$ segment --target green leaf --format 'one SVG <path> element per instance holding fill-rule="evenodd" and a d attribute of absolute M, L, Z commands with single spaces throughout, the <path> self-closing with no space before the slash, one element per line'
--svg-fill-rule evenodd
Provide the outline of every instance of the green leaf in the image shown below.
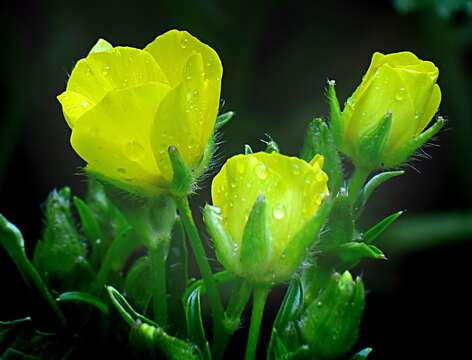
<path fill-rule="evenodd" d="M 34 266 L 30 262 L 25 253 L 23 236 L 16 226 L 11 223 L 0 213 L 0 243 L 5 249 L 8 254 L 15 264 L 27 285 L 36 290 L 44 299 L 54 314 L 62 325 L 65 325 L 66 321 L 60 309 Z"/>
<path fill-rule="evenodd" d="M 151 263 L 149 257 L 143 256 L 136 260 L 128 272 L 125 283 L 125 291 L 131 302 L 141 309 L 145 312 L 149 304 L 152 295 L 153 283 L 152 285 Z"/>
<path fill-rule="evenodd" d="M 326 226 L 328 230 L 321 238 L 321 243 L 330 245 L 346 243 L 353 240 L 354 232 L 354 220 L 352 212 L 352 208 L 347 193 L 341 190 L 334 199 L 328 222 L 327 222 Z"/>
<path fill-rule="evenodd" d="M 88 304 L 93 306 L 103 313 L 107 315 L 109 314 L 109 310 L 107 305 L 94 296 L 90 294 L 82 292 L 73 291 L 67 292 L 60 294 L 56 300 L 62 302 L 66 301 L 67 302 L 75 302 Z"/>
<path fill-rule="evenodd" d="M 293 279 L 290 283 L 285 295 L 282 305 L 280 307 L 273 325 L 269 346 L 267 351 L 269 359 L 277 359 L 282 355 L 289 353 L 289 348 L 295 348 L 301 345 L 298 337 L 289 335 L 293 335 L 293 328 L 300 317 L 303 306 L 303 290 L 302 285 L 299 279 Z"/>
<path fill-rule="evenodd" d="M 61 280 L 68 276 L 76 267 L 79 262 L 85 261 L 86 249 L 77 230 L 71 214 L 70 203 L 71 194 L 70 189 L 66 187 L 58 191 L 54 190 L 50 193 L 46 203 L 45 222 L 45 230 L 41 241 L 41 245 L 35 249 L 34 258 L 43 273 L 47 274 L 48 278 Z"/>
<path fill-rule="evenodd" d="M 363 236 L 363 242 L 369 244 L 376 240 L 383 232 L 403 214 L 403 211 L 399 211 L 397 212 L 392 214 L 388 216 L 372 227 L 367 231 L 365 233 Z"/>
<path fill-rule="evenodd" d="M 169 300 L 169 314 L 171 318 L 171 322 L 175 327 L 176 332 L 180 334 L 185 334 L 186 322 L 181 299 L 189 281 L 188 268 L 188 256 L 185 232 L 180 218 L 177 218 L 173 231 L 167 262 L 167 289 Z"/>
<path fill-rule="evenodd" d="M 266 210 L 266 202 L 265 197 L 261 195 L 257 199 L 250 213 L 244 229 L 243 235 L 240 261 L 249 274 L 254 272 L 259 273 L 263 270 L 264 266 L 271 260 L 271 241 L 272 241 L 268 225 Z"/>
<path fill-rule="evenodd" d="M 383 172 L 371 178 L 363 188 L 361 192 L 355 207 L 357 213 L 359 216 L 368 200 L 374 191 L 381 185 L 385 182 L 393 178 L 404 174 L 404 171 L 390 171 L 388 172 Z"/>
<path fill-rule="evenodd" d="M 154 357 L 160 353 L 164 354 L 165 358 L 176 360 L 196 359 L 193 346 L 175 337 L 168 335 L 164 330 L 151 320 L 136 312 L 119 292 L 111 286 L 107 286 L 107 290 L 113 304 L 123 318 L 131 328 L 130 335 L 130 340 L 133 345 L 140 347 L 149 352 L 145 358 L 152 356 Z"/>
<path fill-rule="evenodd" d="M 215 132 L 219 130 L 225 125 L 234 117 L 235 113 L 233 111 L 229 111 L 227 112 L 222 114 L 217 117 L 215 125 Z"/>
<path fill-rule="evenodd" d="M 328 80 L 328 96 L 330 112 L 330 127 L 335 141 L 338 146 L 342 145 L 343 134 L 342 127 L 343 129 L 342 120 L 342 115 L 338 98 L 337 97 L 335 87 L 335 80 Z"/>
<path fill-rule="evenodd" d="M 207 360 L 211 359 L 211 353 L 208 341 L 204 330 L 201 312 L 200 295 L 200 288 L 196 288 L 191 292 L 183 299 L 187 325 L 187 335 L 190 340 L 198 346 L 202 354 L 202 358 Z"/>
<path fill-rule="evenodd" d="M 369 347 L 366 348 L 360 351 L 351 357 L 350 360 L 365 360 L 371 352 L 373 349 Z"/>
<path fill-rule="evenodd" d="M 92 248 L 92 252 L 96 251 L 97 243 L 100 244 L 100 243 L 104 237 L 99 224 L 92 211 L 84 201 L 78 197 L 74 196 L 73 201 L 76 208 L 78 212 L 84 235 L 86 236 L 90 243 Z"/>
<path fill-rule="evenodd" d="M 26 323 L 31 323 L 32 320 L 30 316 L 22 318 L 6 321 L 0 321 L 0 325 L 6 326 L 5 325 L 9 326 L 10 325 L 14 325 Z M 1 345 L 1 341 L 0 343 Z"/>
<path fill-rule="evenodd" d="M 386 258 L 382 251 L 373 245 L 369 245 L 365 243 L 357 242 L 349 242 L 338 247 L 335 251 L 335 253 L 339 260 L 341 264 L 339 265 L 341 269 L 348 269 L 353 267 L 363 259 L 368 258 L 386 260 Z"/>

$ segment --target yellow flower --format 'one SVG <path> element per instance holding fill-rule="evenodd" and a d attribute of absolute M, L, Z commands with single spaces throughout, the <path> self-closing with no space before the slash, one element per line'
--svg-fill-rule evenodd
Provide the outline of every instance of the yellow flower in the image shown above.
<path fill-rule="evenodd" d="M 87 57 L 78 61 L 68 81 L 66 91 L 58 96 L 67 122 L 72 130 L 71 143 L 74 149 L 86 162 L 88 171 L 124 189 L 141 194 L 151 196 L 161 193 L 172 179 L 173 173 L 167 150 L 169 146 L 176 146 L 190 168 L 196 168 L 199 164 L 213 131 L 219 105 L 222 71 L 220 59 L 215 51 L 185 31 L 171 30 L 159 36 L 142 50 L 130 47 L 114 47 L 104 40 L 99 40 Z"/>
<path fill-rule="evenodd" d="M 417 148 L 415 141 L 427 126 L 437 111 L 441 100 L 441 92 L 439 87 L 436 83 L 439 73 L 438 69 L 432 62 L 419 60 L 412 52 L 401 52 L 386 55 L 376 52 L 373 56 L 368 70 L 359 86 L 346 103 L 342 116 L 342 150 L 353 159 L 356 165 L 365 167 L 378 166 L 396 166 Z M 368 136 L 373 133 L 387 114 L 391 115 L 391 121 L 378 157 L 374 159 L 372 154 L 366 154 L 361 145 L 362 141 Z"/>
<path fill-rule="evenodd" d="M 204 214 L 208 229 L 214 240 L 219 259 L 227 269 L 240 276 L 255 282 L 273 283 L 287 280 L 306 255 L 307 249 L 315 240 L 320 224 L 313 226 L 320 205 L 328 193 L 327 184 L 328 176 L 322 171 L 323 157 L 318 155 L 309 163 L 297 158 L 285 156 L 275 152 L 269 153 L 262 152 L 248 155 L 237 155 L 228 160 L 213 180 L 211 192 L 214 206 L 206 206 Z M 253 239 L 247 233 L 251 232 L 266 239 Z M 250 219 L 258 216 L 262 219 L 262 224 Z M 258 203 L 262 204 L 260 214 L 257 215 Z M 244 257 L 253 257 L 248 262 Z"/>

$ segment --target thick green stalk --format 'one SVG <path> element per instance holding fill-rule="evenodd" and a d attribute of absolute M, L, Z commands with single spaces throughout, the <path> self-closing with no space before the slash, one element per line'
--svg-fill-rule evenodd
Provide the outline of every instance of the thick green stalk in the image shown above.
<path fill-rule="evenodd" d="M 151 266 L 154 278 L 154 290 L 152 298 L 153 298 L 153 305 L 154 319 L 160 326 L 165 328 L 167 324 L 168 313 L 167 308 L 167 298 L 166 275 L 166 269 L 167 247 L 165 243 L 161 243 L 156 248 L 149 251 L 151 262 Z"/>
<path fill-rule="evenodd" d="M 256 358 L 257 348 L 259 337 L 260 329 L 264 311 L 264 309 L 269 289 L 265 288 L 255 288 L 253 298 L 253 305 L 248 339 L 245 357 L 245 360 L 253 360 Z"/>
<path fill-rule="evenodd" d="M 187 197 L 177 198 L 177 205 L 181 218 L 183 224 L 190 242 L 207 291 L 211 307 L 213 319 L 213 354 L 216 359 L 222 358 L 224 351 L 223 343 L 220 339 L 224 332 L 223 324 L 224 314 L 224 310 L 219 291 L 213 278 L 212 270 L 210 266 L 196 225 L 194 221 Z"/>
<path fill-rule="evenodd" d="M 356 167 L 352 176 L 349 183 L 348 190 L 348 199 L 351 204 L 355 204 L 354 203 L 357 199 L 362 188 L 369 175 L 370 171 L 367 170 L 363 168 L 357 167 Z"/>

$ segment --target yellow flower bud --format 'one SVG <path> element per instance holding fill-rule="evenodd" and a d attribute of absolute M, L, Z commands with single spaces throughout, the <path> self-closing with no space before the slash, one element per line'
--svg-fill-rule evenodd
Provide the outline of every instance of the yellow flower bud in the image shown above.
<path fill-rule="evenodd" d="M 259 283 L 274 283 L 287 280 L 307 254 L 307 250 L 316 238 L 321 223 L 315 219 L 323 199 L 328 195 L 327 181 L 328 177 L 322 169 L 323 157 L 318 155 L 309 163 L 298 158 L 285 156 L 276 152 L 268 153 L 263 152 L 251 154 L 234 156 L 227 161 L 213 180 L 211 192 L 214 206 L 205 208 L 205 221 L 215 243 L 218 258 L 228 270 L 251 281 Z"/>
<path fill-rule="evenodd" d="M 215 51 L 185 31 L 172 30 L 159 36 L 142 50 L 130 47 L 114 47 L 102 39 L 98 41 L 86 58 L 79 60 L 71 73 L 66 90 L 58 98 L 62 106 L 65 118 L 72 131 L 71 140 L 72 147 L 86 162 L 88 171 L 126 190 L 148 196 L 154 196 L 165 190 L 172 179 L 173 173 L 167 150 L 171 146 L 176 146 L 189 168 L 196 168 L 200 162 L 213 131 L 219 105 L 222 71 L 220 59 Z"/>
<path fill-rule="evenodd" d="M 441 92 L 439 87 L 436 83 L 439 73 L 438 69 L 432 62 L 420 60 L 412 52 L 401 52 L 386 55 L 376 52 L 373 56 L 369 67 L 361 83 L 346 103 L 342 116 L 342 141 L 341 148 L 358 166 L 370 168 L 375 167 L 389 167 L 397 165 L 406 159 L 422 142 L 415 141 L 427 126 L 437 111 L 441 100 Z M 374 151 L 369 144 L 362 147 L 362 143 L 369 142 L 366 138 L 377 130 L 382 120 L 386 121 L 385 125 L 374 137 L 382 136 Z"/>

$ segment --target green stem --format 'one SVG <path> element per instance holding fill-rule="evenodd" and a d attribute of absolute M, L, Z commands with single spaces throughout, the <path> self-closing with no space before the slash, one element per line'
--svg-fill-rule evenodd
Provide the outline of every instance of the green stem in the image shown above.
<path fill-rule="evenodd" d="M 225 330 L 223 334 L 220 338 L 220 347 L 224 350 L 226 347 L 232 334 L 236 331 L 240 324 L 241 320 L 241 316 L 248 302 L 252 289 L 250 285 L 244 280 L 240 280 L 233 290 L 230 298 L 228 306 L 226 310 L 224 322 L 224 328 Z"/>
<path fill-rule="evenodd" d="M 198 229 L 194 221 L 187 197 L 177 198 L 177 205 L 181 219 L 189 239 L 207 291 L 211 307 L 213 319 L 213 354 L 216 359 L 222 358 L 224 351 L 223 344 L 220 339 L 224 333 L 223 323 L 224 315 L 224 310 L 219 291 L 213 278 L 213 274 L 206 255 L 204 247 L 199 235 Z"/>
<path fill-rule="evenodd" d="M 370 171 L 363 168 L 357 167 L 356 167 L 352 176 L 349 183 L 348 190 L 348 199 L 351 204 L 355 204 L 354 203 L 357 199 L 362 188 L 369 175 Z"/>
<path fill-rule="evenodd" d="M 264 309 L 269 289 L 265 288 L 255 288 L 253 298 L 253 306 L 252 310 L 248 341 L 245 356 L 245 360 L 254 360 L 256 357 L 257 347 L 258 343 L 261 324 L 263 316 Z"/>
<path fill-rule="evenodd" d="M 167 247 L 164 241 L 155 248 L 150 250 L 149 253 L 152 271 L 154 278 L 153 307 L 154 319 L 160 326 L 165 328 L 167 324 L 168 313 L 167 308 L 167 298 L 166 275 L 166 269 Z"/>

